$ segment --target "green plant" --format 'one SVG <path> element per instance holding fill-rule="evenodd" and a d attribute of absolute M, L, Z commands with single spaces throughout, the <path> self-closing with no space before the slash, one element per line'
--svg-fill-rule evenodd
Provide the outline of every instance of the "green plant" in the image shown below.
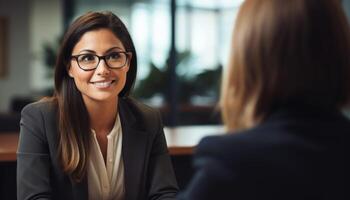
<path fill-rule="evenodd" d="M 43 45 L 43 61 L 48 70 L 47 76 L 50 78 L 52 78 L 56 60 L 57 54 L 60 44 L 62 40 L 62 37 L 60 37 L 53 42 L 45 42 Z"/>
<path fill-rule="evenodd" d="M 178 101 L 182 103 L 189 102 L 194 95 L 205 96 L 213 96 L 217 97 L 219 90 L 220 78 L 222 69 L 221 65 L 212 70 L 206 70 L 198 74 L 191 74 L 180 76 L 176 75 L 178 92 L 177 94 L 178 98 Z M 166 65 L 162 68 L 157 67 L 154 63 L 150 63 L 150 72 L 148 76 L 144 79 L 140 81 L 135 89 L 134 95 L 139 98 L 149 99 L 155 95 L 161 95 L 165 101 L 169 102 L 169 82 L 171 74 L 168 59 Z M 180 63 L 191 57 L 189 50 L 184 52 L 178 53 L 176 65 L 178 68 Z"/>

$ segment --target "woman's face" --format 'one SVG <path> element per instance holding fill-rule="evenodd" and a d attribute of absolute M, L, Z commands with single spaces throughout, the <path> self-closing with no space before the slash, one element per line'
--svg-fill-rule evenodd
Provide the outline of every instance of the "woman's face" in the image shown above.
<path fill-rule="evenodd" d="M 112 69 L 107 66 L 105 60 L 101 58 L 96 70 L 86 71 L 80 68 L 76 59 L 71 59 L 69 70 L 69 75 L 73 78 L 78 89 L 81 93 L 85 104 L 92 101 L 96 102 L 117 101 L 118 95 L 124 87 L 126 80 L 127 73 L 129 69 L 130 62 L 130 58 L 129 56 L 124 67 L 117 69 Z M 88 56 L 82 57 L 81 56 L 80 67 L 84 61 L 89 62 L 94 55 L 102 56 L 109 55 L 113 56 L 117 52 L 124 52 L 125 49 L 121 41 L 115 36 L 113 32 L 108 29 L 101 29 L 93 30 L 85 33 L 74 47 L 72 52 L 72 56 L 84 54 Z"/>

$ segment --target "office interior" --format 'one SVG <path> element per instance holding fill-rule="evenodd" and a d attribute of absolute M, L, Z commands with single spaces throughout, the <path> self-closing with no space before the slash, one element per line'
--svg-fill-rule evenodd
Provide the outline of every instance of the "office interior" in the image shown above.
<path fill-rule="evenodd" d="M 0 0 L 0 135 L 9 133 L 18 134 L 19 130 L 20 111 L 27 104 L 38 100 L 45 96 L 53 95 L 53 69 L 58 48 L 64 32 L 73 19 L 88 11 L 111 11 L 120 16 L 129 30 L 134 41 L 138 57 L 138 70 L 137 79 L 132 96 L 151 106 L 158 108 L 161 112 L 166 129 L 169 133 L 167 139 L 172 139 L 172 130 L 180 130 L 190 138 L 190 134 L 195 134 L 196 130 L 209 134 L 223 130 L 218 105 L 221 74 L 228 61 L 231 37 L 235 19 L 239 7 L 244 0 L 14 0 L 10 1 Z M 16 160 L 11 160 L 0 161 L 0 200 L 16 199 Z M 192 175 L 191 159 L 193 150 L 189 153 L 175 150 L 171 156 L 180 188 L 184 188 Z M 342 0 L 345 12 L 350 18 L 350 0 Z M 195 136 L 194 144 L 199 141 L 202 136 Z M 350 116 L 346 110 L 343 112 Z"/>

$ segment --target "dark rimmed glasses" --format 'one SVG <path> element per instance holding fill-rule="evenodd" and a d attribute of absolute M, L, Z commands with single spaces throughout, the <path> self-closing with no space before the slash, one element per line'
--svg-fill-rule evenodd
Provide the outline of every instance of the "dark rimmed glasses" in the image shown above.
<path fill-rule="evenodd" d="M 115 52 L 107 53 L 109 54 L 103 56 L 99 56 L 95 54 L 89 53 L 87 53 L 76 55 L 71 56 L 72 59 L 75 59 L 78 64 L 79 68 L 83 69 L 81 70 L 88 71 L 95 70 L 98 66 L 101 60 L 102 59 L 103 59 L 108 67 L 112 69 L 119 69 L 124 67 L 127 63 L 131 55 L 131 52 L 127 52 L 123 51 L 125 52 Z"/>

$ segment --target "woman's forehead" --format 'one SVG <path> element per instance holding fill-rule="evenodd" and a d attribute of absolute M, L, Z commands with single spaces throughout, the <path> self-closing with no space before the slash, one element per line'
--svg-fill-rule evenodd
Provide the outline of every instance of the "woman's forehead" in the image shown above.
<path fill-rule="evenodd" d="M 103 52 L 113 48 L 118 49 L 125 52 L 125 48 L 121 40 L 109 29 L 104 28 L 102 29 L 92 30 L 85 33 L 84 33 L 80 39 L 75 45 L 73 49 L 73 52 L 77 53 L 78 52 L 86 50 L 91 50 L 97 52 Z"/>

